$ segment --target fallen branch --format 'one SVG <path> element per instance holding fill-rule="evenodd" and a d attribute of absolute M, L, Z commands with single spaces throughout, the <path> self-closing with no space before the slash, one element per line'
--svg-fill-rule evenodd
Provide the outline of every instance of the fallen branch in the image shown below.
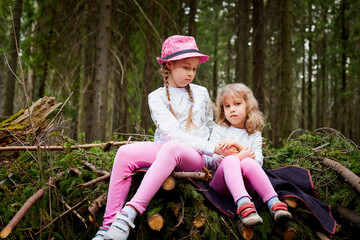
<path fill-rule="evenodd" d="M 73 210 L 81 204 L 86 200 L 86 198 L 81 201 L 82 202 L 77 203 L 77 204 L 66 211 L 64 212 L 54 219 L 44 227 L 36 233 L 34 234 L 37 235 L 41 232 L 47 228 L 60 218 L 69 212 Z"/>
<path fill-rule="evenodd" d="M 102 204 L 107 198 L 107 192 L 104 193 L 92 202 L 92 203 L 89 207 L 88 209 L 91 214 L 91 216 L 89 216 L 90 221 L 93 222 L 93 218 L 96 214 L 99 209 L 102 205 Z"/>
<path fill-rule="evenodd" d="M 334 209 L 342 218 L 355 225 L 358 227 L 360 227 L 360 216 L 356 214 L 353 210 L 347 208 L 341 205 L 337 205 Z"/>
<path fill-rule="evenodd" d="M 95 172 L 95 173 L 103 175 L 110 175 L 110 173 L 106 171 L 102 170 L 98 170 L 94 165 L 86 161 L 83 161 L 83 164 Z"/>
<path fill-rule="evenodd" d="M 359 192 L 360 192 L 360 177 L 355 174 L 350 170 L 341 164 L 335 161 L 328 158 L 323 158 L 323 164 L 332 168 L 341 176 L 352 186 Z"/>
<path fill-rule="evenodd" d="M 34 204 L 44 195 L 48 187 L 54 185 L 58 179 L 62 177 L 64 173 L 62 172 L 55 177 L 50 178 L 50 179 L 46 185 L 46 186 L 40 189 L 28 199 L 20 209 L 11 220 L 1 232 L 0 237 L 4 239 L 5 238 L 14 230 L 23 217 L 31 207 Z"/>
<path fill-rule="evenodd" d="M 100 143 L 96 144 L 90 144 L 78 145 L 74 145 L 69 147 L 59 146 L 40 146 L 40 149 L 43 150 L 50 150 L 48 151 L 55 150 L 68 150 L 85 149 L 90 148 L 98 146 L 104 146 L 109 143 Z M 37 150 L 37 146 L 10 146 L 6 147 L 0 147 L 0 151 L 23 151 L 21 150 L 35 151 Z M 129 142 L 125 141 L 122 141 L 118 142 L 114 142 L 113 141 L 112 146 L 118 146 L 125 145 L 129 143 L 133 143 L 136 141 L 131 141 Z"/>
<path fill-rule="evenodd" d="M 86 222 L 86 220 L 74 209 L 73 208 L 72 213 L 75 214 L 84 224 L 86 229 L 88 228 Z M 68 210 L 71 209 L 72 209 L 67 203 L 62 195 L 60 198 L 60 200 L 65 206 Z"/>
<path fill-rule="evenodd" d="M 207 170 L 204 166 L 203 168 L 204 172 L 200 172 L 196 171 L 197 172 L 181 172 L 173 171 L 171 175 L 172 176 L 176 178 L 189 178 L 201 180 L 206 181 L 212 178 L 211 171 Z"/>
<path fill-rule="evenodd" d="M 109 174 L 102 176 L 92 180 L 83 184 L 77 185 L 76 188 L 84 188 L 95 184 L 102 181 L 106 180 L 110 178 L 110 174 Z"/>

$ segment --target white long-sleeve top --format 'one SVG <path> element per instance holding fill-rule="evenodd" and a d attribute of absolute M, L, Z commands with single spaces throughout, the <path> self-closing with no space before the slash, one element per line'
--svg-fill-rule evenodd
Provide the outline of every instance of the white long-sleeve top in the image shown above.
<path fill-rule="evenodd" d="M 262 144 L 262 136 L 260 132 L 256 132 L 249 135 L 245 129 L 239 129 L 231 126 L 229 127 L 217 125 L 213 129 L 210 138 L 210 142 L 218 143 L 225 139 L 230 139 L 234 140 L 243 145 L 248 147 L 255 152 L 255 161 L 259 163 L 262 167 L 263 163 Z M 219 155 L 215 154 L 212 157 L 206 156 L 206 160 L 207 168 L 210 169 L 215 170 L 218 166 L 222 158 L 223 157 Z"/>
<path fill-rule="evenodd" d="M 154 141 L 161 142 L 165 142 L 171 140 L 177 140 L 194 148 L 203 154 L 210 156 L 214 155 L 215 143 L 208 141 L 211 131 L 215 124 L 213 121 L 213 112 L 211 106 L 211 101 L 208 92 L 206 88 L 195 84 L 190 84 L 190 87 L 193 93 L 194 102 L 193 113 L 193 121 L 198 128 L 191 127 L 191 132 L 186 132 L 186 124 L 191 103 L 189 95 L 185 88 L 177 88 L 169 87 L 170 98 L 172 107 L 176 115 L 176 117 L 170 112 L 168 99 L 166 95 L 166 90 L 164 86 L 150 93 L 148 97 L 148 102 L 152 119 L 156 126 L 156 130 L 154 136 Z"/>

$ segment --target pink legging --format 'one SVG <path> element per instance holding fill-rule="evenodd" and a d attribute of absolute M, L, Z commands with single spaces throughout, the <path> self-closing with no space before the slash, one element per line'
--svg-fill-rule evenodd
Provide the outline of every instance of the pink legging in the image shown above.
<path fill-rule="evenodd" d="M 226 195 L 232 195 L 235 203 L 242 197 L 247 197 L 251 198 L 249 194 L 255 190 L 259 195 L 262 199 L 264 203 L 268 201 L 271 198 L 277 195 L 269 179 L 266 174 L 263 170 L 261 166 L 254 160 L 250 158 L 245 158 L 240 161 L 236 156 L 226 156 L 220 164 L 211 180 L 210 185 L 213 189 L 219 193 Z"/>
<path fill-rule="evenodd" d="M 175 168 L 184 171 L 202 171 L 202 166 L 205 166 L 205 161 L 201 153 L 190 147 L 177 141 L 170 141 L 165 143 L 149 142 L 135 143 L 120 147 L 116 155 L 113 166 L 110 181 L 106 208 L 104 216 L 103 226 L 109 226 L 114 220 L 116 213 L 122 209 L 130 188 L 132 178 L 128 177 L 135 169 L 143 167 L 150 167 L 144 177 L 135 195 L 128 204 L 136 208 L 141 215 L 144 212 L 148 204 L 166 179 Z"/>

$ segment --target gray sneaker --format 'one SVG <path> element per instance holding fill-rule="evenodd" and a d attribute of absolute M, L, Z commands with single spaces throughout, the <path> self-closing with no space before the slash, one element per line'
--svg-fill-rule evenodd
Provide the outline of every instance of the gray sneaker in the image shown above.
<path fill-rule="evenodd" d="M 101 227 L 100 227 L 94 238 L 91 240 L 104 240 L 108 239 L 106 238 L 106 234 L 108 230 L 108 229 Z"/>
<path fill-rule="evenodd" d="M 109 229 L 106 234 L 106 239 L 119 240 L 125 240 L 128 238 L 130 231 L 130 227 L 135 229 L 135 226 L 131 219 L 128 216 L 126 212 L 117 212 L 116 216 L 115 217 L 115 221 L 114 221 Z"/>

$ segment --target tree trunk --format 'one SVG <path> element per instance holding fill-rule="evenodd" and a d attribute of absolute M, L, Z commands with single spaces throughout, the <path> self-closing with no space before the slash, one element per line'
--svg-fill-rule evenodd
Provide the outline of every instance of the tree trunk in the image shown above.
<path fill-rule="evenodd" d="M 195 36 L 196 32 L 196 23 L 195 21 L 197 9 L 197 0 L 190 0 L 190 11 L 188 21 L 188 35 L 190 36 L 197 37 Z"/>
<path fill-rule="evenodd" d="M 341 93 L 346 93 L 345 92 L 347 89 L 347 78 L 346 73 L 347 69 L 346 64 L 347 54 L 346 56 L 347 47 L 346 47 L 348 43 L 347 43 L 349 36 L 347 28 L 346 16 L 346 0 L 342 0 L 340 6 L 341 11 L 340 15 L 341 21 Z M 347 112 L 347 102 L 346 97 L 342 94 L 341 95 L 341 107 L 339 108 L 340 112 L 340 116 L 342 116 L 341 120 L 339 121 L 340 131 L 346 135 L 348 135 L 347 129 L 351 128 L 352 127 L 347 125 L 349 125 L 349 120 Z"/>
<path fill-rule="evenodd" d="M 281 0 L 280 7 L 280 19 L 281 23 L 280 44 L 280 57 L 281 61 L 280 66 L 280 77 L 279 108 L 279 113 L 277 117 L 279 126 L 279 137 L 282 139 L 286 138 L 292 130 L 293 115 L 292 96 L 293 83 L 292 72 L 292 52 L 291 48 L 292 28 L 292 19 L 291 15 L 292 9 L 292 0 Z"/>
<path fill-rule="evenodd" d="M 301 27 L 300 35 L 301 33 L 302 51 L 302 56 L 303 60 L 301 66 L 302 64 L 302 68 L 301 87 L 301 127 L 302 129 L 306 129 L 307 125 L 306 118 L 306 110 L 305 112 L 306 104 L 306 78 L 305 80 L 306 72 L 306 64 L 305 60 L 306 56 L 305 43 L 305 39 L 304 35 L 305 31 L 303 24 L 301 24 L 300 29 Z"/>
<path fill-rule="evenodd" d="M 86 31 L 87 37 L 85 41 L 84 54 L 84 73 L 83 82 L 81 87 L 82 91 L 80 112 L 80 132 L 84 132 L 85 136 L 85 142 L 91 142 L 91 131 L 93 115 L 93 108 L 95 92 L 94 87 L 94 79 L 96 51 L 95 50 L 96 41 L 96 37 L 92 30 L 96 27 L 95 20 L 96 15 L 92 14 L 97 8 L 94 1 L 87 1 L 87 9 L 88 13 L 86 17 Z"/>
<path fill-rule="evenodd" d="M 217 5 L 214 5 L 215 16 L 214 23 L 215 21 L 214 38 L 214 45 L 213 62 L 213 74 L 212 72 L 213 77 L 213 81 L 212 98 L 215 99 L 216 99 L 217 95 L 218 81 L 218 55 L 218 43 L 219 25 L 216 23 L 218 23 L 219 13 L 218 9 L 219 10 Z"/>
<path fill-rule="evenodd" d="M 97 140 L 104 141 L 106 132 L 107 110 L 107 105 L 108 73 L 109 49 L 110 46 L 111 30 L 110 26 L 111 22 L 111 18 L 112 0 L 105 0 L 101 2 L 100 6 L 99 25 L 99 33 L 97 41 L 97 58 L 96 62 L 95 83 L 95 93 L 93 113 L 93 124 L 91 130 L 91 141 Z"/>
<path fill-rule="evenodd" d="M 123 26 L 121 40 L 119 45 L 120 47 L 120 55 L 118 61 L 114 62 L 115 66 L 120 66 L 115 68 L 117 73 L 115 79 L 118 79 L 114 85 L 114 96 L 113 107 L 114 111 L 113 122 L 113 128 L 114 132 L 126 133 L 130 131 L 127 126 L 128 110 L 129 104 L 127 100 L 128 78 L 128 69 L 130 61 L 129 57 L 130 55 L 130 48 L 129 50 L 130 42 L 130 37 L 131 29 L 132 25 L 128 24 Z M 132 9 L 131 11 L 129 4 L 126 4 L 126 12 L 131 13 Z M 120 21 L 125 21 L 125 18 L 121 18 Z"/>
<path fill-rule="evenodd" d="M 153 42 L 153 30 L 152 26 L 148 23 L 146 31 L 145 48 L 145 54 L 143 76 L 143 86 L 141 104 L 141 127 L 146 131 L 151 125 L 151 121 L 149 109 L 147 99 L 148 95 L 150 92 L 150 87 L 152 68 L 152 64 L 153 58 L 152 54 Z M 150 0 L 148 3 L 148 18 L 151 23 L 153 21 L 154 13 L 154 0 Z"/>
<path fill-rule="evenodd" d="M 248 48 L 249 38 L 249 24 L 250 8 L 250 4 L 249 0 L 237 0 L 236 3 L 236 9 L 235 20 L 237 27 L 236 33 L 237 37 L 236 42 L 236 63 L 235 74 L 236 76 L 235 81 L 245 83 L 243 84 L 248 84 L 248 52 L 249 46 Z"/>
<path fill-rule="evenodd" d="M 312 75 L 313 77 L 312 70 L 312 62 L 313 62 L 312 58 L 313 52 L 312 47 L 313 43 L 312 36 L 312 27 L 313 23 L 312 16 L 312 4 L 309 4 L 308 15 L 308 30 L 309 28 L 308 37 L 308 47 L 309 45 L 308 54 L 308 69 L 307 74 L 308 72 L 307 91 L 307 100 L 308 128 L 309 130 L 313 130 L 313 114 L 312 107 L 313 109 L 312 98 Z"/>
<path fill-rule="evenodd" d="M 327 87 L 326 64 L 327 56 L 326 58 L 327 40 L 327 35 L 325 27 L 322 30 L 322 37 L 320 51 L 320 72 L 321 88 L 321 97 L 320 101 L 321 107 L 321 113 L 319 117 L 319 124 L 317 128 L 324 126 L 325 126 L 326 108 L 327 104 L 324 103 L 326 103 L 327 95 Z M 326 7 L 323 11 L 323 18 L 322 20 L 324 23 L 327 22 L 327 9 Z"/>
<path fill-rule="evenodd" d="M 56 19 L 57 0 L 56 2 L 55 0 L 52 7 L 52 17 L 50 25 L 50 29 L 49 31 L 47 40 L 46 45 L 44 50 L 45 52 L 44 56 L 44 60 L 43 73 L 42 78 L 40 78 L 39 89 L 37 95 L 38 98 L 42 98 L 44 95 L 47 78 L 48 72 L 48 68 L 50 57 L 52 45 L 52 40 L 54 32 L 54 27 Z"/>
<path fill-rule="evenodd" d="M 5 94 L 3 115 L 8 116 L 13 115 L 14 105 L 15 87 L 16 79 L 14 75 L 17 71 L 18 54 L 17 50 L 17 46 L 19 46 L 20 30 L 20 22 L 22 11 L 22 0 L 15 0 L 14 4 L 13 19 L 13 23 L 11 23 L 10 51 L 11 51 L 10 55 L 11 59 L 9 61 L 9 67 L 6 82 Z M 13 29 L 13 24 L 14 26 L 15 29 Z"/>
<path fill-rule="evenodd" d="M 253 15 L 254 43 L 253 54 L 253 90 L 256 97 L 259 103 L 260 110 L 264 112 L 264 91 L 263 87 L 264 85 L 265 63 L 265 56 L 264 52 L 265 48 L 264 29 L 264 4 L 263 0 L 254 0 L 253 3 L 254 6 Z"/>

